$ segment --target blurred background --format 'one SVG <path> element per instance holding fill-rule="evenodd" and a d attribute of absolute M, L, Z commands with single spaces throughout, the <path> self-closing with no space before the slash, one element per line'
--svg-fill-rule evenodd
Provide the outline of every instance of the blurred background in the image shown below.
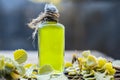
<path fill-rule="evenodd" d="M 0 0 L 0 50 L 16 50 L 14 49 L 22 48 L 28 50 L 37 50 L 37 36 L 35 41 L 33 42 L 32 36 L 32 32 L 35 30 L 30 29 L 27 25 L 32 19 L 37 17 L 44 8 L 46 2 L 51 2 L 55 4 L 58 8 L 61 16 L 59 22 L 65 25 L 66 31 L 66 35 L 65 33 L 66 38 L 65 49 L 68 50 L 97 50 L 106 54 L 113 57 L 113 58 L 120 59 L 120 1 L 118 0 L 108 0 L 110 1 L 104 0 Z"/>

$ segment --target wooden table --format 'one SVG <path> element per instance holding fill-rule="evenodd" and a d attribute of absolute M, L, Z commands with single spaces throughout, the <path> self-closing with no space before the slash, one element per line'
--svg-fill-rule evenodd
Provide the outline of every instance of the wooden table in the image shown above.
<path fill-rule="evenodd" d="M 33 63 L 37 64 L 38 62 L 38 52 L 36 51 L 27 51 L 28 53 L 28 61 L 27 59 L 26 63 Z M 75 53 L 79 56 L 81 57 L 81 52 L 83 51 L 79 50 L 77 51 L 65 51 L 65 61 L 71 61 L 72 57 L 72 54 Z M 91 53 L 97 57 L 103 57 L 109 60 L 110 61 L 114 60 L 114 59 L 108 56 L 107 56 L 104 54 L 100 52 L 96 51 L 91 51 Z M 13 52 L 15 51 L 0 51 L 0 55 L 3 55 L 7 57 L 13 58 Z"/>

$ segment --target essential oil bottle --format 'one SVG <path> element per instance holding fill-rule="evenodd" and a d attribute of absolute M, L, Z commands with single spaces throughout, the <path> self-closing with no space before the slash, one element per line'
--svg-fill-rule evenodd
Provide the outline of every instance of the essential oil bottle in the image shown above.
<path fill-rule="evenodd" d="M 45 12 L 45 16 L 44 16 L 42 21 L 39 25 L 38 30 L 38 42 L 39 58 L 39 65 L 42 66 L 48 64 L 46 65 L 51 65 L 54 69 L 55 70 L 61 73 L 62 71 L 63 73 L 64 65 L 64 54 L 65 38 L 65 29 L 63 25 L 59 23 L 58 24 L 58 20 L 59 14 L 57 9 L 54 5 L 50 4 L 47 4 L 45 7 L 44 14 Z"/>

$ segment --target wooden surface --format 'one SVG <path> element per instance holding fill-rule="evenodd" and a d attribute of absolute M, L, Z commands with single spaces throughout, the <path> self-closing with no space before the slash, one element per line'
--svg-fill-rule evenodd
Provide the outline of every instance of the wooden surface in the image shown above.
<path fill-rule="evenodd" d="M 38 63 L 38 52 L 36 51 L 27 51 L 28 53 L 28 61 L 27 59 L 26 63 L 36 63 L 34 64 Z M 72 58 L 72 54 L 75 53 L 79 56 L 81 56 L 81 52 L 83 51 L 65 51 L 65 58 L 64 56 L 65 60 L 65 63 L 67 61 L 71 61 Z M 111 61 L 114 59 L 110 57 L 109 57 L 102 53 L 97 51 L 91 51 L 91 53 L 97 57 L 103 57 Z M 13 51 L 0 51 L 0 55 L 3 55 L 7 57 L 13 58 Z"/>

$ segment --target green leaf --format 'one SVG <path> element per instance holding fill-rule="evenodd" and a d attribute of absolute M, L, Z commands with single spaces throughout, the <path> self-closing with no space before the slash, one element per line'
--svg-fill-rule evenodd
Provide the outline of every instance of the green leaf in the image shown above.
<path fill-rule="evenodd" d="M 96 65 L 97 67 L 97 60 L 95 56 L 91 55 L 89 55 L 86 62 L 87 67 L 91 68 L 91 69 L 95 67 Z"/>
<path fill-rule="evenodd" d="M 26 72 L 24 67 L 22 66 L 18 66 L 16 67 L 18 72 L 19 72 L 20 75 L 24 75 L 25 73 Z"/>
<path fill-rule="evenodd" d="M 0 70 L 2 70 L 3 69 L 5 65 L 5 60 L 4 62 L 5 58 L 4 56 L 0 56 Z"/>
<path fill-rule="evenodd" d="M 39 74 L 46 74 L 50 73 L 54 71 L 53 67 L 50 65 L 46 65 L 42 66 L 39 70 Z"/>
<path fill-rule="evenodd" d="M 83 57 L 86 58 L 90 55 L 90 50 L 86 51 L 83 51 L 82 54 Z"/>
<path fill-rule="evenodd" d="M 26 69 L 26 71 L 25 76 L 29 77 L 34 74 L 32 74 L 33 72 L 33 71 L 37 66 L 37 65 L 33 65 L 28 69 Z"/>
<path fill-rule="evenodd" d="M 113 80 L 114 77 L 109 75 L 107 75 L 104 73 L 96 72 L 95 75 L 96 80 Z"/>

